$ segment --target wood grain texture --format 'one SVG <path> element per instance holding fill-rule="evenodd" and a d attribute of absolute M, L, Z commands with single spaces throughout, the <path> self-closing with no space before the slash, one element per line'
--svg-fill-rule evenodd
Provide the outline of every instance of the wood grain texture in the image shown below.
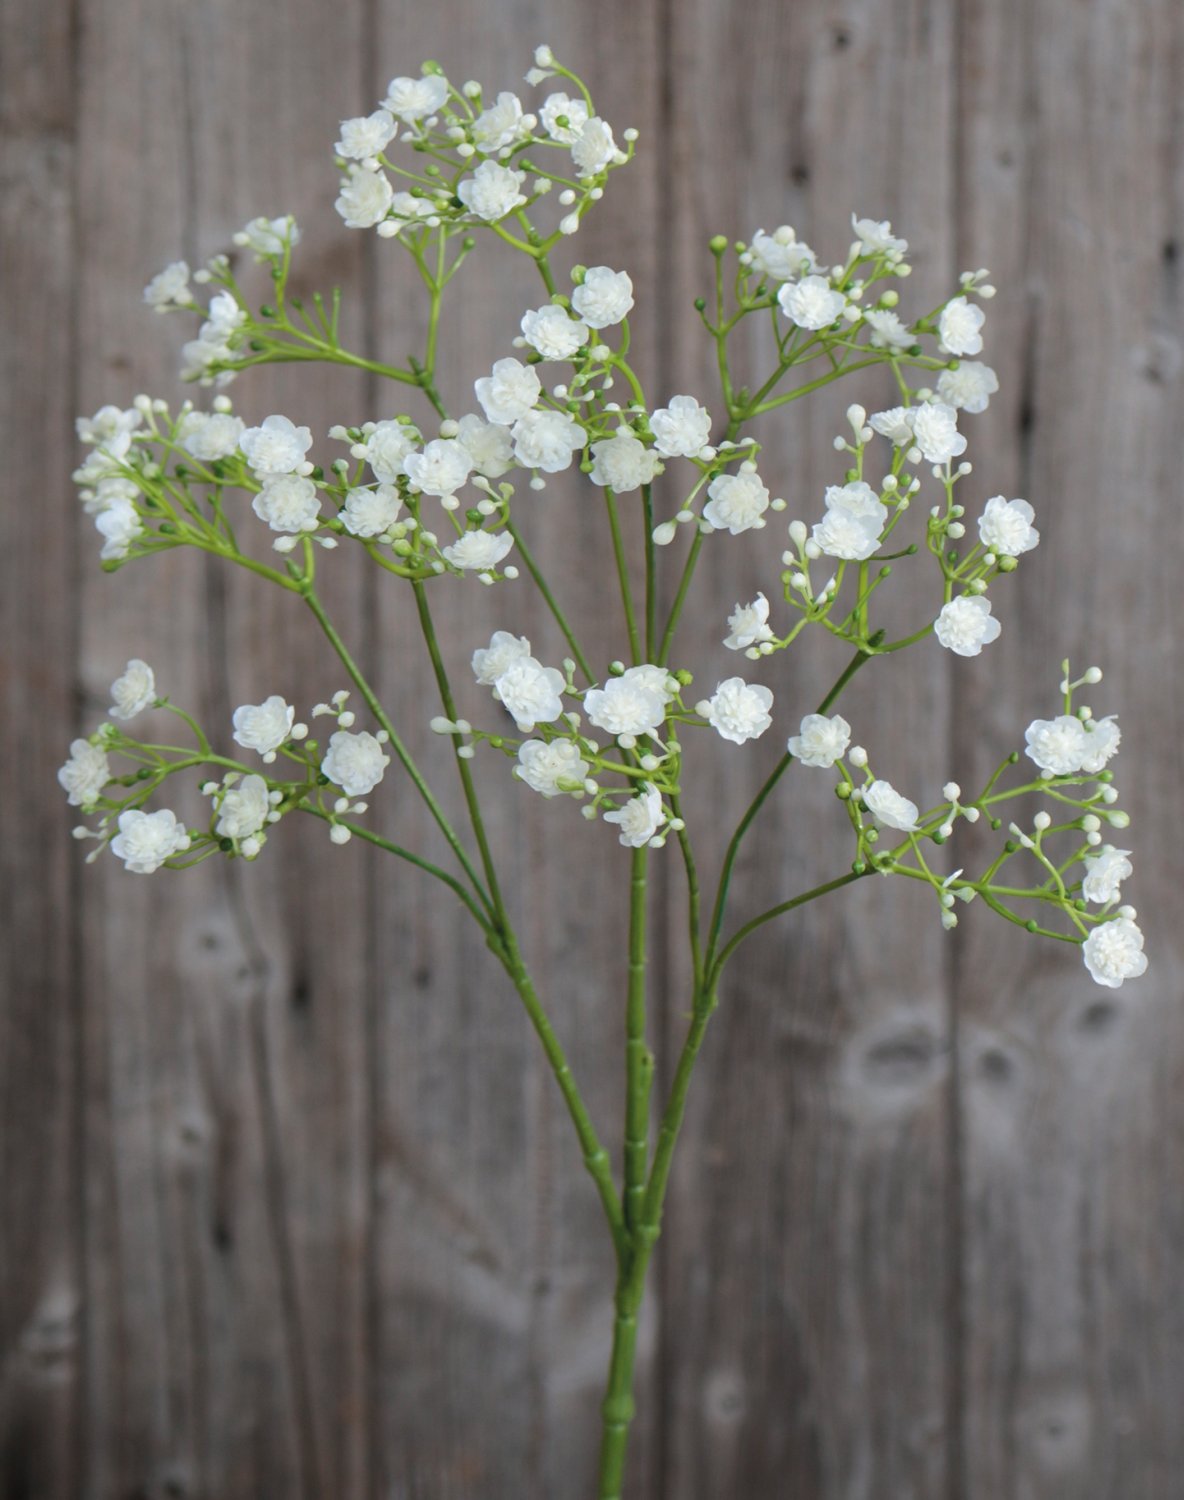
<path fill-rule="evenodd" d="M 395 245 L 339 227 L 331 152 L 337 118 L 371 108 L 390 78 L 435 55 L 452 75 L 513 87 L 542 39 L 585 72 L 612 122 L 641 128 L 640 152 L 565 259 L 626 266 L 638 292 L 636 363 L 656 404 L 682 390 L 718 405 L 711 358 L 689 304 L 711 281 L 706 238 L 790 222 L 829 260 L 846 250 L 850 211 L 891 218 L 916 253 L 904 305 L 928 307 L 962 269 L 992 267 L 987 353 L 1003 388 L 970 429 L 974 497 L 1023 494 L 1037 506 L 1042 548 L 994 592 L 1004 634 L 978 661 L 954 664 L 933 644 L 854 679 L 843 708 L 883 774 L 922 801 L 951 775 L 971 787 L 1051 704 L 1061 655 L 1113 669 L 1091 696 L 1127 728 L 1117 773 L 1139 862 L 1133 889 L 1155 967 L 1140 987 L 1112 996 L 1091 986 L 1074 954 L 1018 942 L 975 906 L 948 938 L 924 892 L 870 880 L 763 932 L 730 971 L 695 1084 L 644 1323 L 629 1493 L 638 1500 L 1116 1500 L 1177 1500 L 1182 1452 L 1184 1216 L 1184 969 L 1173 893 L 1183 872 L 1169 809 L 1183 770 L 1176 588 L 1180 541 L 1184 14 L 1175 2 L 826 0 L 628 4 L 385 0 L 12 3 L 0 22 L 0 236 L 5 312 L 0 401 L 7 467 L 0 625 L 5 771 L 0 1042 L 0 1500 L 502 1500 L 589 1495 L 610 1316 L 611 1254 L 565 1113 L 513 990 L 449 904 L 373 849 L 329 847 L 320 825 L 283 826 L 260 862 L 141 882 L 108 860 L 84 869 L 52 778 L 71 737 L 97 720 L 126 657 L 148 655 L 164 688 L 212 726 L 273 691 L 307 706 L 345 684 L 302 606 L 182 553 L 106 577 L 69 485 L 71 416 L 144 389 L 177 399 L 178 324 L 140 309 L 146 276 L 179 253 L 197 264 L 254 214 L 293 211 L 303 227 L 296 289 L 345 285 L 347 338 L 361 351 L 401 361 L 424 337 L 412 270 Z M 523 945 L 605 1140 L 620 1140 L 625 900 L 616 841 L 512 783 L 491 759 L 477 772 Z M 321 564 L 332 610 L 451 813 L 461 808 L 455 774 L 430 733 L 412 602 L 340 549 Z M 596 663 L 626 654 L 608 619 L 603 518 L 583 485 L 555 482 L 537 497 L 536 550 Z M 458 415 L 543 289 L 486 245 L 461 272 L 442 336 L 445 400 Z M 799 770 L 737 868 L 737 915 L 833 875 L 841 810 Z M 436 606 L 463 713 L 485 711 L 467 660 L 495 627 L 525 633 L 548 661 L 564 648 L 526 578 L 496 591 L 446 579 Z M 873 381 L 763 419 L 762 473 L 805 520 L 838 470 L 830 445 L 848 401 L 888 395 Z M 283 410 L 312 426 L 426 410 L 360 376 L 310 369 L 251 373 L 231 389 L 244 416 Z M 702 570 L 718 607 L 688 621 L 674 654 L 706 692 L 737 663 L 718 643 L 728 610 L 760 587 L 785 520 L 756 536 L 712 539 Z M 660 860 L 651 1023 L 665 1085 L 685 1020 L 684 892 L 673 846 Z M 687 801 L 712 813 L 699 856 L 707 874 L 775 744 L 721 756 Z M 767 667 L 783 738 L 846 662 L 809 641 Z M 374 801 L 373 826 L 431 852 L 435 833 L 405 790 Z"/>

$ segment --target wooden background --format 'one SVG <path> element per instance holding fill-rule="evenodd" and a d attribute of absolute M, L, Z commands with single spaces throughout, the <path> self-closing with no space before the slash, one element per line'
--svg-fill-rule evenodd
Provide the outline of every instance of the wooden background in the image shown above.
<path fill-rule="evenodd" d="M 0 49 L 3 431 L 2 553 L 4 996 L 0 1011 L 0 1496 L 5 1500 L 587 1500 L 608 1334 L 610 1257 L 561 1107 L 512 994 L 449 908 L 367 848 L 331 849 L 320 826 L 284 826 L 259 862 L 143 881 L 83 862 L 53 777 L 71 737 L 103 714 L 108 683 L 135 653 L 211 726 L 272 690 L 309 705 L 342 683 L 299 609 L 183 554 L 106 577 L 70 484 L 73 416 L 146 389 L 175 398 L 180 324 L 141 309 L 140 287 L 167 260 L 209 256 L 252 214 L 294 212 L 305 229 L 298 280 L 346 284 L 353 344 L 400 359 L 421 335 L 396 247 L 339 226 L 331 154 L 338 118 L 370 109 L 391 76 L 435 55 L 453 76 L 514 88 L 541 39 L 585 72 L 608 119 L 642 130 L 639 162 L 617 178 L 577 252 L 631 270 L 642 310 L 641 366 L 652 391 L 716 391 L 690 300 L 708 285 L 707 236 L 791 223 L 830 260 L 846 250 L 849 212 L 890 217 L 917 252 L 906 304 L 927 307 L 963 268 L 992 268 L 987 351 L 1003 390 L 969 427 L 978 493 L 1029 496 L 1044 542 L 996 595 L 1004 637 L 973 663 L 924 647 L 856 681 L 846 711 L 888 775 L 911 789 L 978 780 L 1052 702 L 1061 655 L 1109 668 L 1093 706 L 1121 713 L 1127 740 L 1118 763 L 1153 969 L 1118 996 L 1092 987 L 1074 953 L 1015 939 L 976 907 L 947 938 L 925 893 L 873 881 L 764 934 L 734 971 L 695 1086 L 646 1316 L 630 1495 L 649 1500 L 1176 1500 L 1184 1489 L 1184 1028 L 1176 808 L 1183 769 L 1179 654 L 1184 14 L 1177 0 L 596 0 L 333 0 L 6 0 Z M 619 1118 L 621 850 L 560 808 L 514 793 L 501 769 L 493 827 L 530 954 L 605 1134 Z M 341 551 L 325 566 L 340 619 L 418 748 L 429 738 L 404 601 Z M 738 909 L 835 873 L 842 819 L 815 785 L 789 787 L 740 870 Z M 454 400 L 506 345 L 537 290 L 489 251 L 464 272 L 445 338 Z M 807 517 L 835 467 L 828 441 L 849 398 L 879 399 L 873 382 L 766 425 L 764 469 Z M 232 391 L 245 415 L 282 409 L 315 427 L 387 413 L 382 393 L 340 371 L 245 376 Z M 557 488 L 540 502 L 539 550 L 594 619 L 606 577 L 586 561 L 600 518 Z M 560 647 L 523 581 L 513 594 L 458 587 L 448 646 L 458 664 L 506 612 L 552 658 Z M 761 582 L 757 546 L 710 549 L 711 615 L 678 655 L 714 682 L 723 614 Z M 652 1008 L 666 1076 L 684 1005 L 679 881 L 670 878 Z M 700 817 L 733 819 L 777 750 L 762 742 L 699 790 Z M 837 662 L 810 645 L 775 664 L 783 735 Z M 395 785 L 374 800 L 374 825 L 429 837 Z"/>

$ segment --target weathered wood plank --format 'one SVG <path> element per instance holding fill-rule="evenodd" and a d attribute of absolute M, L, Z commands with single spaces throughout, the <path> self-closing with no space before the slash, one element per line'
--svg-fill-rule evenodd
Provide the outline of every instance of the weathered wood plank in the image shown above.
<path fill-rule="evenodd" d="M 958 949 L 960 1111 L 965 1145 L 966 1494 L 971 1497 L 1156 1497 L 1173 1492 L 1184 1460 L 1175 1412 L 1184 1386 L 1184 1341 L 1177 1290 L 1184 1244 L 1178 1207 L 1181 954 L 1174 891 L 1179 864 L 1171 820 L 1158 814 L 1179 778 L 1181 734 L 1176 610 L 1182 332 L 1177 263 L 1182 210 L 1179 99 L 1184 67 L 1184 19 L 1177 6 L 1147 2 L 1128 7 L 966 6 L 960 74 L 965 106 L 961 253 L 998 279 L 990 352 L 1004 386 L 985 417 L 981 493 L 1023 494 L 1035 504 L 1042 544 L 1000 603 L 1005 631 L 985 671 L 958 680 L 959 761 L 981 776 L 1031 719 L 1051 712 L 1061 656 L 1108 671 L 1087 699 L 1097 713 L 1118 711 L 1128 734 L 1114 770 L 1134 826 L 1111 841 L 1138 851 L 1129 894 L 1147 934 L 1152 967 L 1146 978 L 1116 994 L 1095 988 L 1074 955 L 1001 940 L 987 913 L 972 912 Z"/>

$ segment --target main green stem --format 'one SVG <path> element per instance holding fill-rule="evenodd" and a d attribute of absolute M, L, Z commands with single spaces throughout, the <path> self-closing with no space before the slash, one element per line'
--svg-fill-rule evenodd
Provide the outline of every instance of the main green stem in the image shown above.
<path fill-rule="evenodd" d="M 648 1114 L 654 1059 L 646 1043 L 646 940 L 647 848 L 640 848 L 633 851 L 632 862 L 629 942 L 628 991 L 626 1019 L 626 1109 L 625 1113 L 623 1210 L 626 1229 L 631 1235 L 638 1225 L 648 1164 Z"/>

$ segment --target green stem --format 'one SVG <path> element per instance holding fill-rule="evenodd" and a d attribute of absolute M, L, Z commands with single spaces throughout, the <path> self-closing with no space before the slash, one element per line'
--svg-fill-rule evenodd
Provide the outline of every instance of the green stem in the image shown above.
<path fill-rule="evenodd" d="M 621 534 L 614 492 L 606 487 L 604 491 L 622 602 L 625 614 L 633 666 L 641 663 L 640 641 L 629 579 L 627 559 Z"/>
<path fill-rule="evenodd" d="M 648 1151 L 648 1115 L 654 1060 L 646 1042 L 646 933 L 647 849 L 640 848 L 633 851 L 632 863 L 629 940 L 628 993 L 626 1021 L 626 1086 L 623 1207 L 626 1231 L 633 1233 L 644 1193 Z"/>
<path fill-rule="evenodd" d="M 872 872 L 869 867 L 858 873 L 849 872 L 808 892 L 803 896 L 795 897 L 768 910 L 747 922 L 725 945 L 714 962 L 709 982 L 716 984 L 728 959 L 749 934 L 765 923 L 792 910 L 810 900 L 852 883 Z"/>
<path fill-rule="evenodd" d="M 511 518 L 506 516 L 506 529 L 514 540 L 518 553 L 562 633 L 574 659 L 589 683 L 595 681 L 595 677 L 583 652 L 569 624 L 532 555 L 526 546 L 517 527 Z"/>
<path fill-rule="evenodd" d="M 644 538 L 645 574 L 645 661 L 654 662 L 653 652 L 655 643 L 657 595 L 656 582 L 656 549 L 653 537 L 653 515 L 652 486 L 647 484 L 642 486 Z"/>

